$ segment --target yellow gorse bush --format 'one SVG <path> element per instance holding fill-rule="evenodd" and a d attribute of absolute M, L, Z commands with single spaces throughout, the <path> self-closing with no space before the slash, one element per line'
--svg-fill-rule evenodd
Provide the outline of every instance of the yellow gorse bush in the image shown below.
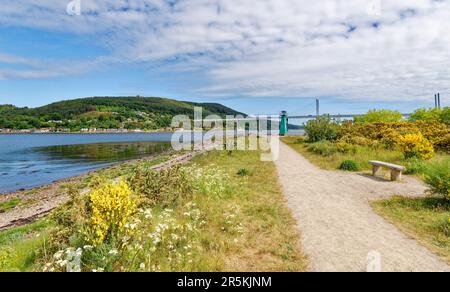
<path fill-rule="evenodd" d="M 386 148 L 390 149 L 394 149 L 400 136 L 411 134 L 422 134 L 433 146 L 434 150 L 450 153 L 450 126 L 436 121 L 432 122 L 419 121 L 415 122 L 404 121 L 404 122 L 387 123 L 357 124 L 349 122 L 344 122 L 342 126 L 338 128 L 338 139 L 346 141 L 348 143 L 363 146 L 372 146 L 379 143 Z"/>
<path fill-rule="evenodd" d="M 404 154 L 406 158 L 410 158 L 415 157 L 426 160 L 431 159 L 434 155 L 434 149 L 432 145 L 423 135 L 419 134 L 407 134 L 398 138 L 397 143 Z"/>
<path fill-rule="evenodd" d="M 89 194 L 89 206 L 91 211 L 91 215 L 85 233 L 86 237 L 84 238 L 90 243 L 96 245 L 102 243 L 110 237 L 114 238 L 118 233 L 122 231 L 127 221 L 137 210 L 137 203 L 129 186 L 123 180 L 115 184 L 111 183 L 106 183 L 93 190 Z"/>

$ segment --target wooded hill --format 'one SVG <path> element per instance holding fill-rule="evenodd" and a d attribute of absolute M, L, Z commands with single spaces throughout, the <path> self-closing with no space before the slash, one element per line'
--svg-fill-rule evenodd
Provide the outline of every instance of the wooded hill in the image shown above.
<path fill-rule="evenodd" d="M 199 103 L 179 101 L 163 98 L 139 97 L 93 97 L 62 101 L 35 108 L 19 108 L 12 105 L 0 105 L 0 129 L 11 129 L 18 130 L 23 129 L 58 128 L 78 131 L 84 128 L 119 129 L 119 128 L 151 130 L 169 127 L 173 116 L 182 114 L 193 117 L 194 107 L 202 107 L 204 116 L 215 114 L 224 117 L 228 115 L 246 115 L 217 103 Z"/>

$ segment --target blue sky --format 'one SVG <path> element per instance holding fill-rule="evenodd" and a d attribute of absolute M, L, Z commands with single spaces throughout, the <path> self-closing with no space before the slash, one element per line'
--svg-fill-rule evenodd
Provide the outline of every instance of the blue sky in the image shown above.
<path fill-rule="evenodd" d="M 251 1 L 191 0 L 172 1 L 156 0 L 77 0 L 81 3 L 80 15 L 68 15 L 66 9 L 70 1 L 50 0 L 39 1 L 17 0 L 4 5 L 0 11 L 0 104 L 6 103 L 21 106 L 39 106 L 58 100 L 92 96 L 158 96 L 203 102 L 218 102 L 250 114 L 274 114 L 284 109 L 293 114 L 311 114 L 315 112 L 314 97 L 321 98 L 322 112 L 337 113 L 360 113 L 372 108 L 388 108 L 408 112 L 418 107 L 432 107 L 434 92 L 441 92 L 443 105 L 450 105 L 450 37 L 446 30 L 450 27 L 450 1 L 417 0 L 413 2 L 396 0 L 325 0 L 317 4 L 310 1 L 270 0 Z"/>

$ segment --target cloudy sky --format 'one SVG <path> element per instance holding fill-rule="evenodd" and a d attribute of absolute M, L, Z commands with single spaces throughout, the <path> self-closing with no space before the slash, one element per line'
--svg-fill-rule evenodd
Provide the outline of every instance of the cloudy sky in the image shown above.
<path fill-rule="evenodd" d="M 434 92 L 441 92 L 444 104 L 449 104 L 450 88 L 450 1 L 446 0 L 218 0 L 73 0 L 4 0 L 0 5 L 0 103 L 10 103 L 22 106 L 36 106 L 63 99 L 102 95 L 128 95 L 161 96 L 187 100 L 220 102 L 250 113 L 271 114 L 283 109 L 296 113 L 314 113 L 314 96 L 322 100 L 323 110 L 334 113 L 358 112 L 377 107 L 394 108 L 405 112 L 420 106 L 432 106 Z"/>

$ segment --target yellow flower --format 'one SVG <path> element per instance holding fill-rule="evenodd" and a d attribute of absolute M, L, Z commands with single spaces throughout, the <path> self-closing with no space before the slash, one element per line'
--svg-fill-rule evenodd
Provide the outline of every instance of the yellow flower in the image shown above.
<path fill-rule="evenodd" d="M 124 181 L 121 181 L 116 184 L 108 183 L 100 186 L 89 193 L 89 201 L 92 212 L 91 217 L 85 232 L 87 241 L 93 244 L 100 244 L 110 237 L 115 237 L 118 233 L 122 231 L 124 225 L 130 217 L 132 215 L 136 212 L 137 204 L 130 188 Z"/>
<path fill-rule="evenodd" d="M 419 134 L 409 134 L 404 136 L 400 136 L 397 141 L 397 143 L 404 154 L 406 158 L 410 158 L 415 157 L 426 160 L 431 159 L 434 155 L 434 149 L 432 145 L 423 135 Z"/>

